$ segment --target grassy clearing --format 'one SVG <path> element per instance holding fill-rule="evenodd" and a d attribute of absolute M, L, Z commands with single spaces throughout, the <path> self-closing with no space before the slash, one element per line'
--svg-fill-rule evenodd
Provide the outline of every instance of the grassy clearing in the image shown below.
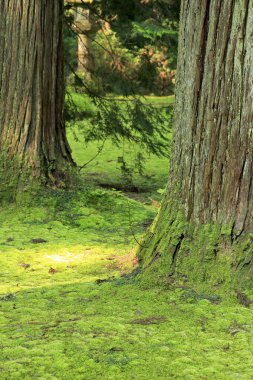
<path fill-rule="evenodd" d="M 140 176 L 134 162 L 134 157 L 136 150 L 133 145 L 127 144 L 121 147 L 114 147 L 111 141 L 106 141 L 102 151 L 96 158 L 95 156 L 100 147 L 100 144 L 95 142 L 85 146 L 81 138 L 78 142 L 74 140 L 73 135 L 70 130 L 69 135 L 69 140 L 73 148 L 73 156 L 77 164 L 81 166 L 93 159 L 82 171 L 82 174 L 86 179 L 90 183 L 97 185 L 107 186 L 118 189 L 127 189 L 120 166 L 119 158 L 124 155 L 127 162 L 130 163 L 133 172 L 132 187 L 136 188 L 135 194 L 137 193 L 153 198 L 157 200 L 161 198 L 157 191 L 164 188 L 166 179 L 168 175 L 168 159 L 164 158 L 159 159 L 153 155 L 146 155 L 144 163 L 144 175 Z"/>
<path fill-rule="evenodd" d="M 96 110 L 96 106 L 91 102 L 87 96 L 73 92 L 69 88 L 69 94 L 73 100 L 78 110 L 86 111 L 87 114 L 91 114 L 95 112 Z M 172 96 L 143 96 L 139 98 L 141 102 L 155 106 L 162 107 L 168 107 L 168 106 L 173 104 L 174 102 L 174 95 L 170 95 Z M 117 96 L 116 99 L 123 99 L 123 97 Z M 126 98 L 130 100 L 134 98 L 128 97 Z"/>
<path fill-rule="evenodd" d="M 4 380 L 20 379 L 99 380 L 151 380 L 155 379 L 210 380 L 251 380 L 253 371 L 253 315 L 252 310 L 227 300 L 196 293 L 190 289 L 174 289 L 169 286 L 149 288 L 138 277 L 131 277 L 127 274 L 136 267 L 135 246 L 156 212 L 157 204 L 154 200 L 158 189 L 164 187 L 167 175 L 167 162 L 150 156 L 147 161 L 147 178 L 135 174 L 134 183 L 141 192 L 131 194 L 131 198 L 120 192 L 97 187 L 99 183 L 117 186 L 122 183 L 121 174 L 116 162 L 121 149 L 115 149 L 109 141 L 102 154 L 83 171 L 85 185 L 80 185 L 74 190 L 48 190 L 31 196 L 15 205 L 3 206 L 0 211 L 0 259 L 1 273 L 0 296 L 0 378 Z M 86 149 L 72 139 L 71 143 L 77 163 L 82 164 L 87 161 L 96 149 L 95 143 Z"/>
<path fill-rule="evenodd" d="M 166 183 L 168 175 L 168 158 L 162 157 L 159 158 L 152 154 L 145 153 L 138 145 L 126 140 L 119 143 L 117 148 L 108 138 L 104 145 L 100 142 L 92 142 L 85 146 L 83 135 L 82 137 L 83 125 L 81 120 L 75 127 L 68 129 L 68 138 L 73 149 L 73 157 L 78 166 L 84 166 L 81 173 L 85 178 L 87 182 L 97 185 L 118 189 L 127 190 L 129 186 L 129 179 L 124 179 L 124 174 L 121 169 L 121 160 L 123 157 L 132 173 L 132 182 L 130 186 L 135 193 L 139 193 L 139 198 L 145 197 L 146 201 L 153 199 L 158 202 L 161 198 L 161 189 L 163 189 Z M 84 119 L 89 119 L 97 110 L 96 106 L 85 96 L 81 94 L 71 93 L 71 97 L 75 104 L 78 112 L 83 115 Z M 171 106 L 174 101 L 174 96 L 162 97 L 149 96 L 141 99 L 145 103 L 159 107 Z M 138 153 L 140 153 L 144 156 L 143 165 L 144 168 L 143 175 L 139 174 L 138 168 L 135 160 Z"/>

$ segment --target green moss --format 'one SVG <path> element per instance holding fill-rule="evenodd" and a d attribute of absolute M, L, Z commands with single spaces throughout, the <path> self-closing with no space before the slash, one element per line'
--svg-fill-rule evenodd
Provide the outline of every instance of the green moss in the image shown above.
<path fill-rule="evenodd" d="M 106 265 L 108 252 L 100 252 L 98 257 L 94 251 L 84 259 L 77 260 L 71 270 L 72 274 L 68 277 L 67 263 L 57 264 L 59 272 L 52 277 L 45 273 L 45 268 L 49 263 L 41 253 L 29 256 L 35 271 L 21 269 L 19 282 L 21 286 L 30 279 L 31 283 L 29 287 L 15 290 L 15 297 L 1 303 L 2 320 L 1 361 L 2 378 L 33 378 L 35 371 L 37 377 L 52 379 L 131 379 L 157 379 L 178 378 L 183 379 L 209 377 L 220 379 L 236 379 L 239 372 L 246 380 L 251 374 L 252 368 L 250 340 L 253 332 L 247 328 L 253 321 L 251 311 L 236 305 L 215 305 L 206 300 L 191 302 L 190 298 L 182 300 L 182 292 L 164 290 L 158 287 L 145 291 L 137 283 L 129 284 L 106 283 L 102 285 L 94 284 L 94 274 L 101 276 Z M 164 317 L 156 324 L 145 323 L 155 317 Z M 10 267 L 16 271 L 15 266 Z"/>
<path fill-rule="evenodd" d="M 189 280 L 182 276 L 181 267 L 193 271 L 191 275 L 194 280 L 198 249 L 202 252 L 201 261 L 207 266 L 213 256 L 220 235 L 220 249 L 229 237 L 229 232 L 220 232 L 218 226 L 206 226 L 201 230 L 194 229 L 179 214 L 163 221 L 157 228 L 151 227 L 148 238 L 141 243 L 145 246 L 148 239 L 153 251 L 146 249 L 147 256 L 141 258 L 145 274 L 133 277 L 128 273 L 134 268 L 136 240 L 140 241 L 145 229 L 146 222 L 154 217 L 156 209 L 149 199 L 150 194 L 131 194 L 135 199 L 127 198 L 125 194 L 96 187 L 93 180 L 89 186 L 79 182 L 74 189 L 42 190 L 29 188 L 21 193 L 18 204 L 10 204 L 0 207 L 0 262 L 1 272 L 0 295 L 0 380 L 25 379 L 101 380 L 210 379 L 226 380 L 251 379 L 253 371 L 252 357 L 253 325 L 252 309 L 244 307 L 226 296 L 217 297 L 216 290 L 203 289 L 203 272 L 197 274 L 199 289 L 193 289 Z M 158 187 L 163 187 L 166 180 L 167 164 L 150 157 L 150 173 L 154 173 L 157 166 L 157 183 L 153 183 L 152 198 Z M 121 181 L 104 157 L 87 172 L 99 172 L 103 178 L 114 173 L 115 184 Z M 235 264 L 247 272 L 247 255 L 250 250 L 252 235 L 243 240 L 243 255 L 237 257 L 235 248 Z M 168 276 L 172 263 L 171 253 L 181 240 L 181 248 L 177 256 L 175 269 L 178 273 L 178 282 Z M 224 269 L 222 262 L 227 260 L 225 248 L 219 258 L 220 274 Z M 196 246 L 190 238 L 193 233 L 202 235 L 201 240 Z M 154 251 L 159 255 L 149 267 Z M 115 149 L 107 154 L 116 157 L 119 152 Z M 168 239 L 161 239 L 164 226 Z M 190 248 L 195 251 L 191 258 L 186 252 Z M 253 293 L 248 289 L 247 296 L 253 300 Z M 218 267 L 218 261 L 212 269 L 213 275 Z M 136 181 L 146 187 L 139 176 Z M 207 248 L 207 255 L 203 249 L 205 243 Z"/>
<path fill-rule="evenodd" d="M 145 238 L 143 245 L 138 254 L 142 263 L 143 273 L 141 276 L 143 283 L 149 283 L 149 287 L 153 284 L 160 284 L 175 281 L 183 286 L 190 287 L 213 294 L 227 294 L 233 298 L 236 292 L 252 288 L 252 234 L 247 234 L 236 241 L 231 241 L 231 233 L 232 225 L 207 224 L 195 225 L 187 221 L 181 212 L 174 214 L 170 212 L 171 208 L 167 206 L 165 201 L 156 220 L 156 221 Z"/>

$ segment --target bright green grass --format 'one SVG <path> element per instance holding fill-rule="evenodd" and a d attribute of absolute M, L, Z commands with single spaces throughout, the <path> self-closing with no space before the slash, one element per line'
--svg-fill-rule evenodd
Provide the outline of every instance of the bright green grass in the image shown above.
<path fill-rule="evenodd" d="M 162 97 L 156 96 L 148 96 L 144 98 L 144 102 L 146 102 L 155 106 L 162 107 L 166 107 L 173 104 L 174 102 L 174 95 L 170 96 L 160 96 Z"/>
<path fill-rule="evenodd" d="M 174 104 L 174 99 L 175 99 L 174 95 L 166 96 L 159 96 L 150 95 L 146 96 L 140 96 L 139 98 L 141 102 L 151 105 L 159 107 L 167 107 L 173 104 Z M 79 102 L 78 97 L 76 94 L 74 96 L 76 101 Z M 122 99 L 124 97 L 117 97 L 118 99 Z M 126 99 L 132 99 L 132 97 L 131 96 Z"/>
<path fill-rule="evenodd" d="M 123 148 L 117 148 L 113 146 L 112 142 L 108 140 L 105 144 L 101 153 L 82 170 L 82 173 L 89 182 L 97 184 L 107 185 L 118 188 L 122 183 L 122 174 L 118 160 L 118 157 L 124 156 L 128 164 L 132 165 L 133 171 L 135 170 L 133 177 L 133 185 L 138 188 L 138 191 L 148 193 L 152 198 L 157 198 L 157 190 L 164 188 L 168 174 L 168 158 L 158 158 L 153 155 L 147 155 L 144 164 L 144 176 L 139 176 L 137 169 L 134 165 L 134 156 L 137 149 L 129 144 L 125 144 L 123 154 Z M 95 156 L 99 149 L 100 145 L 96 142 L 91 143 L 85 146 L 80 137 L 80 141 L 75 141 L 70 130 L 69 133 L 69 140 L 73 148 L 73 156 L 77 164 L 81 166 L 88 162 Z"/>
<path fill-rule="evenodd" d="M 85 110 L 90 112 L 91 113 L 96 111 L 96 107 L 89 99 L 86 95 L 79 94 L 74 92 L 73 93 L 70 87 L 69 92 L 69 94 L 74 102 L 76 106 L 79 110 Z M 139 97 L 140 101 L 144 103 L 150 104 L 155 106 L 166 107 L 172 105 L 174 102 L 174 95 L 170 95 L 172 96 L 147 96 Z M 117 96 L 116 99 L 123 99 L 123 97 L 121 96 Z M 132 98 L 133 97 L 128 97 L 125 99 L 131 100 Z M 106 97 L 110 99 L 110 96 Z"/>
<path fill-rule="evenodd" d="M 147 162 L 147 174 L 150 178 L 135 176 L 134 181 L 143 191 L 148 183 L 148 194 L 142 198 L 135 196 L 133 200 L 118 192 L 97 187 L 98 183 L 120 184 L 121 176 L 117 166 L 117 157 L 121 153 L 108 142 L 103 153 L 83 172 L 86 185 L 78 185 L 75 190 L 47 190 L 30 197 L 16 205 L 10 205 L 0 208 L 0 261 L 1 273 L 0 296 L 0 380 L 52 379 L 67 380 L 167 380 L 171 379 L 190 380 L 249 380 L 253 378 L 253 311 L 223 298 L 219 304 L 211 303 L 205 294 L 197 294 L 189 289 L 174 289 L 168 286 L 149 288 L 137 277 L 127 277 L 123 275 L 134 269 L 134 249 L 144 230 L 145 222 L 153 218 L 156 211 L 149 198 L 154 197 L 158 189 L 165 185 L 167 174 L 167 161 L 151 157 Z M 80 144 L 71 140 L 77 162 L 82 165 L 94 152 L 95 145 L 83 151 Z M 31 239 L 43 239 L 47 242 L 34 244 Z M 111 282 L 97 283 L 98 279 L 111 279 Z"/>
<path fill-rule="evenodd" d="M 119 158 L 123 156 L 128 166 L 130 166 L 133 173 L 132 184 L 140 193 L 145 193 L 147 199 L 161 200 L 161 196 L 157 191 L 164 188 L 168 175 L 168 158 L 162 157 L 158 157 L 152 154 L 149 154 L 135 144 L 131 143 L 127 141 L 123 142 L 117 147 L 109 140 L 106 141 L 100 154 L 96 156 L 101 147 L 101 143 L 95 142 L 91 142 L 86 146 L 80 130 L 76 127 L 74 128 L 68 128 L 68 138 L 73 149 L 73 156 L 76 163 L 80 166 L 86 165 L 81 172 L 88 182 L 98 185 L 105 185 L 118 188 L 124 187 L 124 180 L 120 166 Z M 79 112 L 83 114 L 87 111 L 87 118 L 96 111 L 96 107 L 87 96 L 71 92 L 71 96 Z M 165 107 L 173 104 L 174 100 L 174 96 L 161 97 L 151 96 L 141 97 L 142 101 L 159 107 Z M 135 161 L 136 153 L 141 152 L 144 156 L 144 171 L 142 176 L 139 175 Z M 170 149 L 168 145 L 168 154 Z M 76 139 L 77 135 L 78 141 Z"/>

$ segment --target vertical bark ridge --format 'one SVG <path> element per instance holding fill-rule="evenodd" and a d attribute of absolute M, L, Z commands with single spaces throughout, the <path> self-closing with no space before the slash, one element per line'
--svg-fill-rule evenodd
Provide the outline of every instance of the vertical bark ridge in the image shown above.
<path fill-rule="evenodd" d="M 175 144 L 173 154 L 176 164 L 171 175 L 171 186 L 179 186 L 182 202 L 189 220 L 206 223 L 211 222 L 227 223 L 234 222 L 235 235 L 239 235 L 245 230 L 253 229 L 253 191 L 252 187 L 253 163 L 253 76 L 252 72 L 253 62 L 252 48 L 253 44 L 253 0 L 229 0 L 225 2 L 214 0 L 201 2 L 194 0 L 192 1 L 183 1 L 181 11 L 181 28 L 179 46 L 177 94 L 176 99 Z"/>
<path fill-rule="evenodd" d="M 43 0 L 39 2 L 35 0 L 0 0 L 0 85 L 0 149 L 7 149 L 10 155 L 17 154 L 22 162 L 32 167 L 34 174 L 38 175 L 49 168 L 54 169 L 65 162 L 72 162 L 69 146 L 67 142 L 63 118 L 64 90 L 63 65 L 63 0 Z"/>

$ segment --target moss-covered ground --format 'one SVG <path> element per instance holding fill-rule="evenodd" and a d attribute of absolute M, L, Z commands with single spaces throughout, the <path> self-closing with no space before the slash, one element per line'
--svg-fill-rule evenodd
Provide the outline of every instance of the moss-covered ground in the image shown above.
<path fill-rule="evenodd" d="M 228 299 L 199 293 L 189 289 L 169 285 L 151 287 L 137 276 L 130 276 L 129 272 L 136 269 L 135 248 L 146 228 L 155 215 L 160 197 L 159 190 L 164 187 L 167 175 L 167 161 L 151 157 L 146 161 L 147 172 L 144 178 L 136 174 L 133 181 L 139 191 L 126 193 L 104 188 L 106 184 L 119 189 L 121 182 L 121 174 L 117 164 L 118 151 L 108 142 L 103 153 L 82 171 L 83 179 L 73 190 L 50 189 L 21 197 L 18 204 L 1 205 L 0 220 L 0 265 L 1 269 L 0 300 L 0 380 L 52 379 L 67 380 L 153 380 L 157 379 L 208 380 L 253 379 L 253 310 Z M 70 136 L 74 156 L 80 165 L 89 160 L 95 150 L 95 143 L 86 150 Z"/>

